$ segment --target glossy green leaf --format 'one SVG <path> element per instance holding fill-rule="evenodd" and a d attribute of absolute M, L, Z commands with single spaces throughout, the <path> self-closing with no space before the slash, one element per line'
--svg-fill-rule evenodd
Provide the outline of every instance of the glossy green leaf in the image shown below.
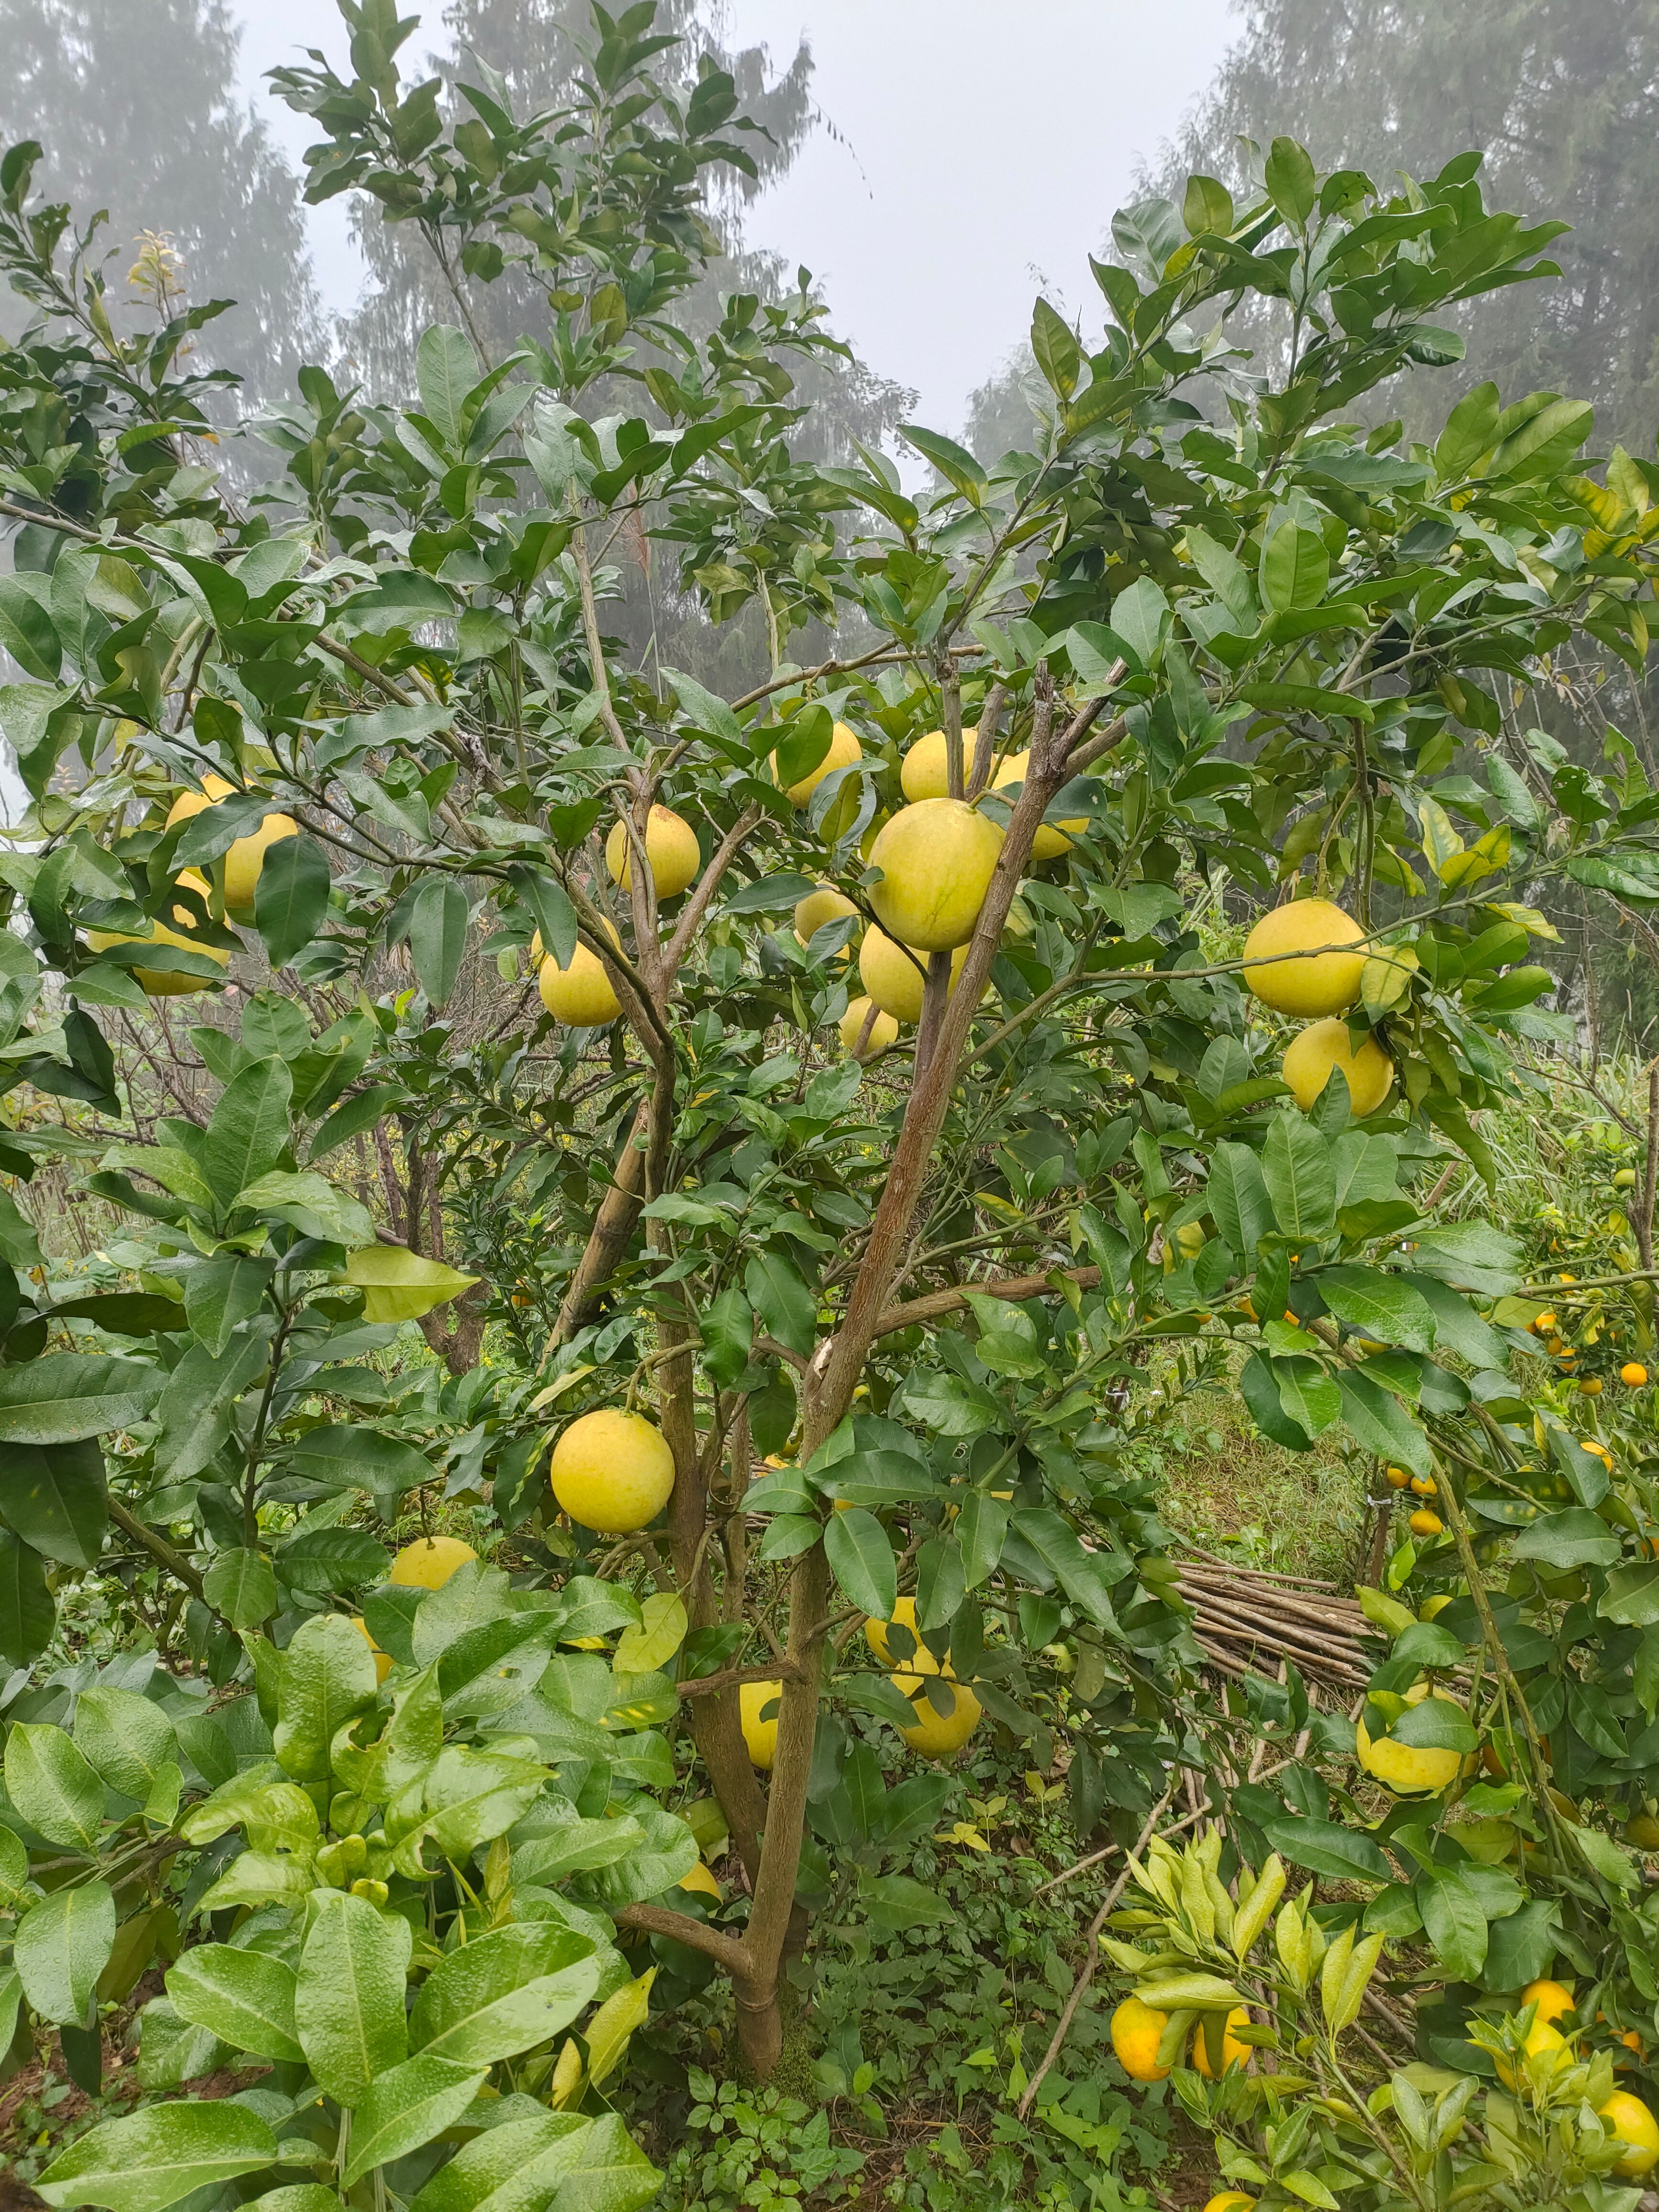
<path fill-rule="evenodd" d="M 14 1941 L 14 1963 L 31 2006 L 41 2017 L 64 2027 L 85 2025 L 97 1984 L 109 1959 L 116 1936 L 117 1919 L 114 1895 L 106 1882 L 97 1881 L 49 1893 L 28 1909 L 17 1922 Z"/>
<path fill-rule="evenodd" d="M 864 1613 L 882 1620 L 891 1619 L 896 1599 L 896 1566 L 889 1537 L 872 1513 L 856 1506 L 832 1515 L 823 1531 L 824 1553 L 837 1584 L 851 1602 Z"/>
<path fill-rule="evenodd" d="M 368 1901 L 347 1892 L 319 1892 L 298 1970 L 294 2012 L 296 2038 L 318 2082 L 337 2103 L 352 2109 L 362 2101 L 372 2082 L 401 2063 L 408 2051 L 404 1990 L 413 1935 L 409 1922 L 395 1916 L 383 1916 Z"/>
<path fill-rule="evenodd" d="M 62 1729 L 50 1724 L 18 1722 L 7 1733 L 3 1766 L 7 1795 L 24 1820 L 50 1842 L 69 1849 L 90 1853 L 97 1845 L 102 1825 L 104 1788 L 99 1776 Z"/>
<path fill-rule="evenodd" d="M 274 2160 L 277 2147 L 270 2126 L 254 2112 L 228 2100 L 163 2103 L 100 2124 L 80 2137 L 49 2165 L 34 2186 L 54 2209 L 90 2204 L 108 2208 L 108 2212 L 159 2212 L 201 2190 L 257 2172 Z"/>
<path fill-rule="evenodd" d="M 210 2031 L 236 2049 L 278 2062 L 301 2062 L 306 2055 L 297 2039 L 295 2022 L 296 1978 L 295 1969 L 279 1958 L 222 1942 L 190 1947 L 169 1970 L 167 1978 L 167 1996 L 181 2017 Z"/>
<path fill-rule="evenodd" d="M 58 1564 L 82 1569 L 97 1565 L 108 1522 L 103 1455 L 98 1443 L 89 1440 L 43 1446 L 15 1444 L 9 1449 L 3 1482 L 0 1482 L 0 1519 L 38 1553 Z"/>
<path fill-rule="evenodd" d="M 485 2065 L 532 2048 L 570 2023 L 596 1993 L 600 1969 L 591 1942 L 555 1921 L 518 1923 L 488 1933 L 450 1953 L 423 1984 L 410 2017 L 410 2035 L 413 2050 L 468 2065 Z"/>
<path fill-rule="evenodd" d="M 132 1361 L 100 1355 L 59 1352 L 0 1369 L 0 1444 L 53 1444 L 72 1442 L 130 1427 L 142 1419 L 160 1395 L 166 1378 L 161 1370 Z"/>
<path fill-rule="evenodd" d="M 276 1756 L 287 1772 L 301 1782 L 320 1782 L 329 1776 L 329 1749 L 337 1729 L 374 1700 L 378 1686 L 374 1659 L 364 1638 L 342 1614 L 324 1614 L 306 1621 L 295 1632 L 283 1656 L 278 1682 L 278 1717 L 273 1737 Z"/>
<path fill-rule="evenodd" d="M 142 1804 L 146 1801 L 161 1770 L 179 1759 L 179 1747 L 173 1728 L 161 1710 L 151 1700 L 119 1687 L 95 1684 L 82 1692 L 76 1702 L 73 1734 L 75 1743 L 107 1784 Z"/>

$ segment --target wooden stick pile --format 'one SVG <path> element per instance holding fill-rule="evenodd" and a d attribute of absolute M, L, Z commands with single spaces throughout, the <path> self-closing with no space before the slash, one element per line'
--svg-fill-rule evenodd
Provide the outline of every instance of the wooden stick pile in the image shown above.
<path fill-rule="evenodd" d="M 1310 1687 L 1324 1687 L 1346 1705 L 1368 1680 L 1376 1663 L 1363 1644 L 1369 1630 L 1358 1602 L 1338 1595 L 1334 1585 L 1293 1581 L 1218 1563 L 1183 1559 L 1180 1563 L 1179 1592 L 1194 1613 L 1194 1635 L 1212 1665 L 1236 1679 L 1250 1671 L 1271 1680 L 1278 1677 L 1281 1662 L 1288 1658 Z"/>

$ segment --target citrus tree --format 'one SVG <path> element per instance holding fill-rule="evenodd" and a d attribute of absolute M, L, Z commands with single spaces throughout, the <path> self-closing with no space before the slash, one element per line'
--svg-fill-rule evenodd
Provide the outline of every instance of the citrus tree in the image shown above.
<path fill-rule="evenodd" d="M 352 67 L 277 72 L 283 94 L 318 122 L 308 196 L 357 192 L 425 236 L 456 306 L 419 343 L 415 398 L 380 403 L 307 368 L 295 405 L 257 426 L 283 472 L 246 497 L 218 469 L 188 318 L 128 340 L 111 328 L 93 234 L 32 195 L 36 146 L 5 157 L 0 251 L 37 319 L 0 362 L 1 510 L 15 526 L 0 624 L 21 673 L 0 707 L 33 803 L 4 859 L 7 1069 L 112 1117 L 126 1107 L 100 1010 L 164 1042 L 171 998 L 238 990 L 191 1034 L 219 1093 L 209 1115 L 146 1112 L 141 1142 L 21 1128 L 3 1162 L 95 1148 L 91 1190 L 131 1216 L 127 1289 L 84 1304 L 36 1296 L 33 1231 L 8 1200 L 0 1439 L 39 1472 L 7 1519 L 3 1648 L 26 1664 L 51 1635 L 50 1564 L 93 1565 L 108 1521 L 192 1596 L 201 1652 L 228 1680 L 351 1598 L 396 1668 L 410 1668 L 373 1528 L 433 1486 L 484 1497 L 547 1587 L 625 1590 L 623 1637 L 583 1670 L 541 1645 L 502 1722 L 558 1766 L 575 1728 L 665 1727 L 659 1750 L 601 1764 L 621 1803 L 712 1790 L 749 1897 L 712 1917 L 654 1893 L 617 1902 L 616 1919 L 728 1975 L 747 2063 L 764 2076 L 781 2054 L 787 1976 L 838 1851 L 899 1915 L 915 1898 L 885 1859 L 935 1817 L 942 1778 L 886 1786 L 860 1715 L 943 1759 L 987 1716 L 1047 1757 L 1063 1714 L 1077 1826 L 1142 1827 L 1170 1770 L 1265 1729 L 1361 1763 L 1399 1802 L 1236 1793 L 1239 1847 L 1371 1885 L 1392 1936 L 1423 1930 L 1454 1982 L 1516 1969 L 1562 1942 L 1654 1996 L 1624 1852 L 1553 1796 L 1541 1685 L 1644 1710 L 1656 1689 L 1647 1491 L 1526 1398 L 1510 1369 L 1542 1308 L 1502 1226 L 1434 1212 L 1447 1160 L 1492 1172 L 1480 1115 L 1516 1093 L 1510 1041 L 1547 1028 L 1538 888 L 1562 882 L 1659 902 L 1655 798 L 1616 732 L 1595 777 L 1522 711 L 1575 638 L 1642 663 L 1656 470 L 1620 451 L 1588 474 L 1589 407 L 1459 383 L 1432 446 L 1353 422 L 1395 379 L 1455 369 L 1459 303 L 1549 273 L 1552 227 L 1486 209 L 1473 155 L 1391 189 L 1276 141 L 1244 205 L 1209 178 L 1117 217 L 1097 313 L 1074 327 L 1039 301 L 1031 339 L 1049 393 L 1024 449 L 990 465 L 915 426 L 926 489 L 877 453 L 812 463 L 791 365 L 832 349 L 816 299 L 733 296 L 706 342 L 677 326 L 674 307 L 714 247 L 700 179 L 747 160 L 732 83 L 706 66 L 688 94 L 658 76 L 649 4 L 595 18 L 586 76 L 568 109 L 521 118 L 484 62 L 453 89 L 401 81 L 390 5 L 348 5 Z M 1198 1661 L 1154 1493 L 1124 1451 L 1141 1390 L 1232 1382 L 1266 1436 L 1296 1450 L 1335 1425 L 1418 1488 L 1416 1536 L 1390 1571 L 1441 1578 L 1456 1608 L 1428 1623 L 1384 1592 L 1372 1610 L 1394 1642 L 1355 1735 L 1289 1685 L 1221 1711 L 1190 1695 Z M 743 689 L 664 666 L 638 635 L 653 544 L 677 557 L 676 586 L 760 659 Z M 513 1356 L 398 1399 L 362 1367 L 386 1325 L 420 1317 L 464 1370 L 467 1340 L 437 1310 L 461 1293 Z M 1498 1771 L 1480 1814 L 1535 1847 L 1527 1879 L 1474 1880 L 1445 1826 L 1483 1740 Z M 546 327 L 487 360 L 471 304 L 511 260 L 545 282 Z M 342 1186 L 359 1139 L 380 1148 L 391 1228 Z M 1270 362 L 1233 348 L 1229 313 L 1248 299 L 1279 318 Z M 459 1034 L 455 1009 L 495 975 L 491 1019 Z M 409 981 L 372 1002 L 363 980 L 390 957 Z M 1501 1603 L 1485 1571 L 1521 1528 Z"/>

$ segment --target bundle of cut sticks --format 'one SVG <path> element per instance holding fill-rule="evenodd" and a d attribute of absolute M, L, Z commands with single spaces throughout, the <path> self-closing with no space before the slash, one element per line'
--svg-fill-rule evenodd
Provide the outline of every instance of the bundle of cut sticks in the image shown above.
<path fill-rule="evenodd" d="M 1376 1662 L 1362 1641 L 1370 1632 L 1358 1601 L 1340 1595 L 1335 1584 L 1265 1573 L 1203 1558 L 1181 1559 L 1178 1591 L 1194 1613 L 1194 1636 L 1212 1665 L 1236 1679 L 1251 1672 L 1272 1680 L 1278 1677 L 1281 1662 L 1289 1659 L 1311 1688 L 1322 1687 L 1346 1706 L 1365 1685 Z"/>

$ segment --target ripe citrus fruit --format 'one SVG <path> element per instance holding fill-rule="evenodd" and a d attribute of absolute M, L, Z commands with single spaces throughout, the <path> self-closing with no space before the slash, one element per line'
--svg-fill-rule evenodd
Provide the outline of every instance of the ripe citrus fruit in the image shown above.
<path fill-rule="evenodd" d="M 1574 2001 L 1571 1992 L 1560 1982 L 1544 1978 L 1528 1984 L 1521 1993 L 1521 2005 L 1535 2005 L 1535 2020 L 1552 2025 L 1565 2014 L 1573 2009 Z"/>
<path fill-rule="evenodd" d="M 1165 1237 L 1163 1259 L 1164 1272 L 1170 1274 L 1182 1262 L 1196 1259 L 1207 1241 L 1200 1223 L 1194 1221 L 1183 1224 Z"/>
<path fill-rule="evenodd" d="M 1314 948 L 1346 946 L 1359 943 L 1364 935 L 1358 924 L 1328 900 L 1301 899 L 1272 910 L 1256 923 L 1246 942 L 1243 981 L 1254 995 L 1276 1011 L 1306 1018 L 1335 1016 L 1346 1011 L 1358 998 L 1364 955 L 1340 950 L 1316 952 Z"/>
<path fill-rule="evenodd" d="M 854 902 L 832 887 L 819 885 L 797 903 L 793 911 L 793 928 L 798 942 L 807 947 L 817 931 L 841 917 L 858 915 L 859 909 Z M 842 945 L 836 957 L 844 961 L 848 956 L 849 946 Z"/>
<path fill-rule="evenodd" d="M 1334 1070 L 1340 1070 L 1348 1088 L 1352 1116 L 1362 1120 L 1382 1107 L 1394 1086 L 1394 1063 L 1370 1035 L 1354 1049 L 1345 1022 L 1334 1018 L 1315 1022 L 1297 1035 L 1282 1057 L 1281 1073 L 1304 1113 L 1311 1112 Z"/>
<path fill-rule="evenodd" d="M 873 1002 L 897 1022 L 911 1024 L 920 1021 L 928 957 L 924 951 L 913 956 L 883 931 L 872 927 L 866 933 L 859 954 L 860 976 Z M 951 957 L 951 982 L 946 997 L 952 996 L 968 948 L 964 945 L 956 949 Z"/>
<path fill-rule="evenodd" d="M 1558 1316 L 1553 1312 L 1544 1312 L 1535 1316 L 1530 1326 L 1535 1334 L 1547 1338 L 1554 1335 L 1558 1327 Z"/>
<path fill-rule="evenodd" d="M 222 969 L 228 966 L 230 951 L 204 941 L 196 932 L 188 908 L 174 907 L 172 916 L 181 927 L 173 929 L 155 920 L 143 932 L 87 932 L 87 943 L 92 951 L 98 953 L 118 944 L 142 943 L 177 948 L 204 955 Z M 209 978 L 176 969 L 134 967 L 131 972 L 147 995 L 156 998 L 190 995 L 210 988 Z"/>
<path fill-rule="evenodd" d="M 1437 1793 L 1448 1787 L 1457 1774 L 1462 1759 L 1455 1749 L 1437 1747 L 1419 1747 L 1397 1743 L 1387 1736 L 1374 1739 L 1369 1735 L 1362 1711 L 1356 1730 L 1357 1753 L 1360 1766 L 1397 1794 Z M 1428 1683 L 1420 1681 L 1405 1694 L 1407 1705 L 1417 1706 L 1431 1695 Z M 1452 1698 L 1439 1699 L 1461 1714 L 1462 1710 Z"/>
<path fill-rule="evenodd" d="M 462 1565 L 478 1557 L 473 1548 L 460 1540 L 448 1536 L 417 1538 L 402 1548 L 395 1558 L 387 1579 L 392 1585 L 435 1589 L 441 1587 Z"/>
<path fill-rule="evenodd" d="M 351 1616 L 351 1625 L 357 1629 L 374 1656 L 377 1683 L 383 1683 L 391 1671 L 393 1662 L 391 1656 L 377 1645 L 362 1616 Z"/>
<path fill-rule="evenodd" d="M 1580 1448 L 1598 1456 L 1610 1468 L 1612 1464 L 1612 1455 L 1607 1447 L 1598 1439 L 1589 1438 L 1579 1438 Z"/>
<path fill-rule="evenodd" d="M 856 1050 L 866 1016 L 870 1013 L 873 1002 L 867 994 L 851 1000 L 837 1027 L 843 1048 L 851 1054 Z M 899 1036 L 899 1024 L 892 1016 L 877 1008 L 861 1056 L 867 1059 L 892 1046 Z"/>
<path fill-rule="evenodd" d="M 1437 1483 L 1431 1475 L 1415 1475 L 1411 1478 L 1410 1487 L 1414 1493 L 1422 1497 L 1431 1498 L 1437 1495 Z"/>
<path fill-rule="evenodd" d="M 922 1676 L 916 1673 L 895 1673 L 892 1679 L 897 1689 L 911 1701 L 916 1721 L 899 1731 L 911 1749 L 925 1756 L 942 1759 L 954 1755 L 970 1737 L 981 1716 L 980 1704 L 969 1688 L 953 1682 L 948 1685 L 952 1711 L 941 1716 L 924 1691 Z"/>
<path fill-rule="evenodd" d="M 894 1613 L 890 1622 L 871 1617 L 866 1619 L 864 1633 L 870 1648 L 883 1666 L 890 1668 L 900 1667 L 921 1674 L 939 1674 L 941 1670 L 933 1654 L 922 1642 L 916 1623 L 916 1604 L 914 1596 L 902 1595 L 896 1601 Z M 888 1630 L 896 1624 L 909 1632 L 913 1646 L 902 1656 L 890 1645 Z M 953 1678 L 948 1650 L 942 1673 Z"/>
<path fill-rule="evenodd" d="M 1253 2212 L 1256 2201 L 1242 2191 L 1224 2191 L 1212 2197 L 1202 2209 L 1202 2212 Z"/>
<path fill-rule="evenodd" d="M 778 1714 L 775 1711 L 764 1719 L 761 1717 L 763 1708 L 780 1698 L 782 1686 L 779 1680 L 743 1683 L 739 1688 L 740 1726 L 752 1765 L 763 1771 L 770 1771 L 775 1759 L 778 1730 Z"/>
<path fill-rule="evenodd" d="M 1616 2091 L 1599 2110 L 1600 2116 L 1626 2148 L 1612 2170 L 1624 2179 L 1636 2179 L 1647 2175 L 1659 2160 L 1659 2125 L 1650 2108 L 1640 2100 L 1627 2092 Z"/>
<path fill-rule="evenodd" d="M 694 881 L 701 868 L 701 854 L 696 831 L 684 818 L 667 807 L 652 805 L 645 835 L 646 853 L 659 900 L 677 896 Z M 612 880 L 625 890 L 630 888 L 631 842 L 626 826 L 619 821 L 611 829 L 605 844 L 606 866 Z"/>
<path fill-rule="evenodd" d="M 1593 1397 L 1601 1395 L 1603 1388 L 1602 1380 L 1598 1377 L 1583 1377 L 1578 1382 L 1577 1387 L 1580 1394 Z"/>
<path fill-rule="evenodd" d="M 560 1507 L 580 1525 L 605 1534 L 626 1534 L 646 1526 L 662 1510 L 674 1486 L 675 1468 L 672 1452 L 659 1430 L 641 1415 L 607 1407 L 578 1417 L 561 1433 L 550 1464 L 550 1484 Z"/>
<path fill-rule="evenodd" d="M 905 799 L 911 803 L 949 796 L 947 739 L 943 729 L 932 731 L 915 741 L 904 756 L 901 767 L 901 785 Z M 977 725 L 962 732 L 964 777 L 970 770 L 977 738 Z"/>
<path fill-rule="evenodd" d="M 785 794 L 793 808 L 805 808 L 819 783 L 835 770 L 852 765 L 862 758 L 861 746 L 855 732 L 847 725 L 838 721 L 834 725 L 830 748 L 823 761 L 805 775 L 787 788 Z M 776 756 L 773 755 L 773 773 L 777 775 Z"/>
<path fill-rule="evenodd" d="M 1408 1485 L 1411 1479 L 1408 1470 L 1400 1467 L 1390 1465 L 1386 1468 L 1386 1478 L 1391 1487 L 1403 1491 Z"/>
<path fill-rule="evenodd" d="M 1249 2066 L 1253 2047 L 1238 2040 L 1231 2032 L 1235 2027 L 1249 2026 L 1251 2018 L 1246 2008 L 1237 2007 L 1230 2011 L 1223 2033 L 1222 2069 L 1224 2073 L 1235 2068 Z M 1192 2063 L 1196 2070 L 1208 2079 L 1214 2079 L 1210 2064 L 1204 2025 L 1201 2021 L 1194 2032 L 1192 2047 Z"/>
<path fill-rule="evenodd" d="M 1088 826 L 1087 817 L 1067 819 L 1057 827 L 1045 823 L 1038 826 L 1032 846 L 1032 860 L 1042 861 L 1058 857 L 1071 849 L 1071 837 L 1062 833 L 1081 834 Z M 994 775 L 992 787 L 1000 791 L 1015 785 L 1023 785 L 1029 769 L 1030 749 L 1003 760 Z"/>
<path fill-rule="evenodd" d="M 870 902 L 884 929 L 902 943 L 925 951 L 953 950 L 970 939 L 1004 841 L 1002 830 L 963 801 L 935 798 L 902 809 L 884 826 L 871 851 L 871 865 L 884 871 L 883 880 L 871 888 Z"/>
<path fill-rule="evenodd" d="M 1109 2028 L 1116 2060 L 1132 2080 L 1147 2084 L 1165 2078 L 1170 2069 L 1158 2064 L 1157 2053 L 1169 2015 L 1133 1996 L 1125 1999 L 1114 2011 Z"/>
<path fill-rule="evenodd" d="M 242 920 L 252 916 L 257 886 L 266 852 L 271 844 L 299 834 L 299 823 L 284 813 L 274 812 L 264 816 L 257 830 L 233 842 L 224 857 L 224 901 L 227 912 Z M 185 792 L 175 800 L 166 818 L 168 829 L 229 797 L 234 787 L 222 777 L 210 774 L 204 780 L 204 793 Z"/>
<path fill-rule="evenodd" d="M 1647 1369 L 1639 1362 L 1632 1361 L 1626 1364 L 1620 1368 L 1620 1379 L 1628 1388 L 1640 1388 L 1646 1384 L 1649 1379 Z"/>
<path fill-rule="evenodd" d="M 1631 1168 L 1622 1168 L 1616 1171 L 1613 1178 L 1614 1187 L 1620 1189 L 1631 1189 L 1635 1188 L 1638 1180 L 1636 1171 Z"/>
<path fill-rule="evenodd" d="M 1408 1516 L 1408 1527 L 1412 1534 L 1423 1537 L 1432 1537 L 1443 1533 L 1443 1523 L 1437 1514 L 1426 1508 L 1420 1508 Z"/>
<path fill-rule="evenodd" d="M 538 988 L 545 1009 L 556 1019 L 570 1027 L 603 1026 L 616 1019 L 623 1010 L 604 963 L 592 950 L 579 942 L 573 950 L 569 966 L 561 969 L 550 955 L 541 957 L 541 939 L 538 932 L 530 946 L 532 961 L 538 957 Z M 606 921 L 606 931 L 620 950 L 620 939 L 614 926 Z"/>
<path fill-rule="evenodd" d="M 724 1901 L 719 1884 L 705 1863 L 700 1859 L 689 1872 L 680 1878 L 677 1887 L 683 1890 L 705 1894 L 718 1903 Z"/>

